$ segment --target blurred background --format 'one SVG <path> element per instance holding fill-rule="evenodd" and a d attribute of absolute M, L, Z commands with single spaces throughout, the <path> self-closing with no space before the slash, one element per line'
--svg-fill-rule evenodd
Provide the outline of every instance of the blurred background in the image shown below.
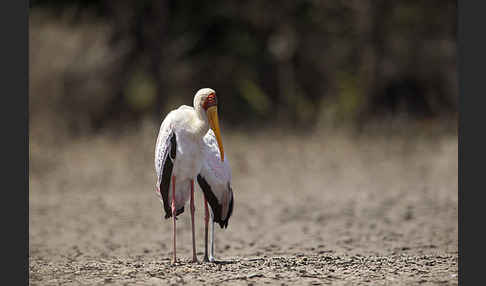
<path fill-rule="evenodd" d="M 70 278 L 71 273 L 103 273 L 106 278 L 119 259 L 159 263 L 170 257 L 172 224 L 162 218 L 162 208 L 154 193 L 155 176 L 153 162 L 155 142 L 160 124 L 167 112 L 183 104 L 192 105 L 194 93 L 200 88 L 209 87 L 217 91 L 224 148 L 232 166 L 235 209 L 227 231 L 216 230 L 216 257 L 236 259 L 253 256 L 328 253 L 390 256 L 400 252 L 427 258 L 430 253 L 447 258 L 447 265 L 428 261 L 440 269 L 448 271 L 441 279 L 450 280 L 450 273 L 457 273 L 457 127 L 458 109 L 456 0 L 241 1 L 186 1 L 31 0 L 29 35 L 29 109 L 30 177 L 29 242 L 31 282 Z M 190 258 L 190 216 L 185 212 L 178 221 L 178 254 L 183 258 Z M 203 213 L 201 193 L 196 193 L 197 251 L 203 251 Z M 407 276 L 405 284 L 420 283 Z M 84 267 L 92 260 L 103 265 Z M 151 277 L 139 272 L 138 281 Z M 86 284 L 96 284 L 97 280 L 86 279 Z"/>
<path fill-rule="evenodd" d="M 428 122 L 435 119 L 447 120 L 454 130 L 457 117 L 458 93 L 456 64 L 456 1 L 385 1 L 215 1 L 210 5 L 192 1 L 79 1 L 32 0 L 30 12 L 30 108 L 31 130 L 41 125 L 73 135 L 78 135 L 137 124 L 146 119 L 159 123 L 168 111 L 182 104 L 192 105 L 192 97 L 199 88 L 210 87 L 217 91 L 220 103 L 220 113 L 225 125 L 237 128 L 276 126 L 293 129 L 315 130 L 323 127 L 348 125 L 361 128 L 368 123 L 393 118 L 403 118 Z"/>

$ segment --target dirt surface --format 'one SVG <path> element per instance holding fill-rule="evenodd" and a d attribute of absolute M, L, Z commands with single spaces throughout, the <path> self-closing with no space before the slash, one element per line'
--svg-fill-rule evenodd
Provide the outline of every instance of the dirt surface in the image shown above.
<path fill-rule="evenodd" d="M 184 212 L 178 221 L 178 265 L 170 265 L 172 223 L 163 218 L 162 208 L 154 193 L 153 152 L 157 128 L 149 124 L 141 127 L 137 133 L 117 136 L 105 135 L 74 140 L 60 145 L 55 143 L 55 138 L 44 141 L 31 138 L 30 169 L 29 254 L 30 285 L 138 285 L 199 284 L 248 285 L 252 284 L 347 285 L 457 285 L 458 221 L 457 135 L 419 137 L 382 135 L 356 137 L 331 132 L 309 136 L 270 134 L 223 133 L 226 153 L 233 169 L 234 211 L 227 230 L 216 229 L 216 256 L 218 263 L 191 263 L 190 213 Z M 203 217 L 202 194 L 197 186 L 196 201 L 196 234 L 199 261 L 203 259 Z"/>

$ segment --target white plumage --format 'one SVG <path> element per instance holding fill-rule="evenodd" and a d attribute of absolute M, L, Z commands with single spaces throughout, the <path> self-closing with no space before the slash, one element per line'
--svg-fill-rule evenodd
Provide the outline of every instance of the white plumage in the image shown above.
<path fill-rule="evenodd" d="M 184 211 L 185 204 L 189 199 L 191 203 L 191 212 L 193 243 L 193 261 L 197 261 L 195 248 L 194 227 L 194 181 L 196 177 L 205 197 L 206 219 L 206 237 L 205 260 L 208 260 L 207 253 L 207 232 L 209 215 L 211 215 L 211 226 L 213 226 L 213 220 L 219 223 L 221 227 L 227 227 L 228 220 L 231 215 L 233 206 L 233 195 L 231 187 L 231 170 L 228 162 L 224 157 L 224 151 L 221 138 L 217 113 L 217 104 L 215 92 L 211 89 L 200 89 L 194 97 L 194 108 L 184 105 L 168 114 L 161 124 L 155 147 L 155 169 L 157 177 L 156 186 L 156 192 L 159 197 L 165 212 L 165 218 L 173 217 L 174 225 L 174 261 L 176 261 L 175 233 L 176 217 Z M 214 260 L 213 253 L 213 246 L 211 249 L 211 260 Z M 212 212 L 208 211 L 207 202 L 211 207 Z M 211 235 L 211 246 L 213 245 L 213 235 Z"/>
<path fill-rule="evenodd" d="M 171 111 L 166 117 L 161 125 L 155 151 L 155 163 L 157 178 L 157 185 L 161 185 L 163 172 L 163 164 L 168 157 L 173 163 L 172 175 L 176 177 L 176 211 L 181 210 L 190 197 L 190 181 L 196 177 L 202 165 L 202 138 L 198 138 L 193 134 L 191 134 L 192 128 L 189 118 L 194 115 L 194 108 L 187 106 L 182 106 L 175 110 Z M 175 136 L 176 145 L 175 148 L 175 159 L 170 158 L 170 152 L 172 147 L 171 136 Z M 172 192 L 168 191 L 168 203 L 172 201 Z M 172 182 L 169 181 L 169 190 L 172 190 Z"/>
<path fill-rule="evenodd" d="M 231 170 L 227 156 L 224 161 L 221 161 L 220 154 L 214 132 L 210 129 L 203 139 L 204 143 L 202 148 L 203 152 L 203 165 L 199 175 L 206 180 L 217 200 L 221 206 L 221 210 L 220 214 L 215 214 L 220 216 L 222 222 L 226 219 L 230 211 L 230 203 L 233 198 L 233 194 L 231 188 Z M 216 211 L 214 206 L 212 208 L 213 212 Z"/>

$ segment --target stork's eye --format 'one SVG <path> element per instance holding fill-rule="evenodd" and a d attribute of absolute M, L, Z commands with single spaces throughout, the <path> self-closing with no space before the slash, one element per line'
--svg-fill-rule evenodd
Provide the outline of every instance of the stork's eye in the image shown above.
<path fill-rule="evenodd" d="M 212 93 L 208 95 L 203 104 L 204 111 L 205 109 L 206 111 L 209 107 L 217 105 L 217 99 L 215 93 Z"/>

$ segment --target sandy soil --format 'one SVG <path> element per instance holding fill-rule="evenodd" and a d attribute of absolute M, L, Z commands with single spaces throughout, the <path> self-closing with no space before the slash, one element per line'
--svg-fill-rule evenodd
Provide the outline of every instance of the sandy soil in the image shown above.
<path fill-rule="evenodd" d="M 331 132 L 306 137 L 277 134 L 266 134 L 224 133 L 225 150 L 233 168 L 233 188 L 235 192 L 235 209 L 227 230 L 216 229 L 216 257 L 220 263 L 190 263 L 191 251 L 190 216 L 186 211 L 178 221 L 178 265 L 170 265 L 172 221 L 162 219 L 162 209 L 154 194 L 153 150 L 157 128 L 149 125 L 140 129 L 137 134 L 114 136 L 105 135 L 81 139 L 60 145 L 31 138 L 30 172 L 29 245 L 30 285 L 102 285 L 230 284 L 245 285 L 257 284 L 342 285 L 437 285 L 456 285 L 458 281 L 458 219 L 457 136 L 451 135 L 422 137 L 390 136 L 355 137 Z M 196 223 L 199 260 L 203 258 L 203 212 L 201 191 L 196 189 Z"/>

